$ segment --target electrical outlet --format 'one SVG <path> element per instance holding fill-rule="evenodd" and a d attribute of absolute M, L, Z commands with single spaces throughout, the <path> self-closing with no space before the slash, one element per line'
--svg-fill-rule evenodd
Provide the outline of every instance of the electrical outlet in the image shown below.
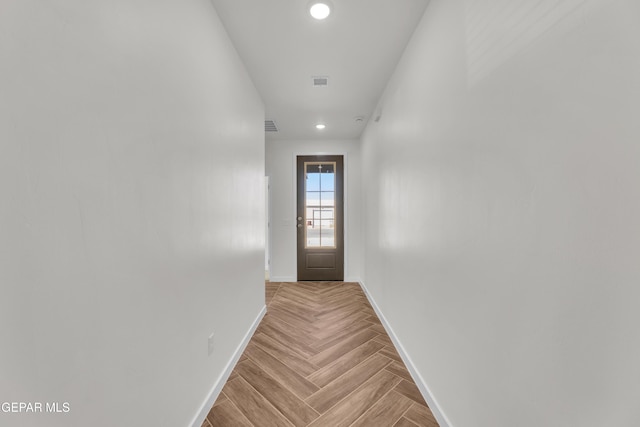
<path fill-rule="evenodd" d="M 213 352 L 214 348 L 214 333 L 212 333 L 208 338 L 208 353 L 209 357 Z"/>

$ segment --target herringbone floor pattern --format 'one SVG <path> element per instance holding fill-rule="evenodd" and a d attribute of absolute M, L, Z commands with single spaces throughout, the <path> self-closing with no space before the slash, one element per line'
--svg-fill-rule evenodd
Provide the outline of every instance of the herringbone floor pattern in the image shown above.
<path fill-rule="evenodd" d="M 323 282 L 271 283 L 266 284 L 268 311 L 201 427 L 245 426 L 249 427 L 314 426 L 414 427 L 418 426 L 437 427 L 437 423 L 376 315 L 357 283 Z"/>

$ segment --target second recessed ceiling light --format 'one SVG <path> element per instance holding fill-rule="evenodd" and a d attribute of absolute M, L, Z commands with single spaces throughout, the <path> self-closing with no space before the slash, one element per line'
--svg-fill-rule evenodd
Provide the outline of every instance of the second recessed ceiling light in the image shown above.
<path fill-rule="evenodd" d="M 326 125 L 322 124 L 317 124 L 316 127 L 316 129 L 321 130 L 325 129 L 326 127 Z"/>
<path fill-rule="evenodd" d="M 326 18 L 330 15 L 331 11 L 330 6 L 325 3 L 318 2 L 313 4 L 310 8 L 310 12 L 311 16 L 318 20 L 322 20 Z"/>

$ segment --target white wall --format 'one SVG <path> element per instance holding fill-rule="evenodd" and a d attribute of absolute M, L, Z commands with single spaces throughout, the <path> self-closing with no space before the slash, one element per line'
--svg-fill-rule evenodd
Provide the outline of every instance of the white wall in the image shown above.
<path fill-rule="evenodd" d="M 264 106 L 208 0 L 117 0 L 102 2 L 79 0 L 3 0 L 0 16 L 0 381 L 0 402 L 70 402 L 69 414 L 0 414 L 0 426 L 188 426 L 264 304 L 263 254 L 264 248 Z M 215 330 L 215 354 L 207 356 L 207 336 Z"/>
<path fill-rule="evenodd" d="M 460 0 L 432 0 L 381 100 L 382 120 L 368 124 L 362 145 L 366 251 L 365 282 L 453 426 L 640 426 L 640 309 L 640 127 L 638 117 L 640 109 L 640 5 L 636 0 L 515 2 Z"/>
<path fill-rule="evenodd" d="M 271 187 L 271 240 L 270 244 L 271 256 L 271 265 L 270 276 L 272 281 L 297 281 L 296 248 L 295 194 L 296 184 L 295 159 L 296 155 L 330 154 L 345 155 L 345 281 L 356 281 L 360 280 L 363 256 L 361 242 L 361 190 L 360 143 L 356 140 L 309 140 L 305 141 L 291 140 L 275 140 L 266 142 L 266 171 Z"/>

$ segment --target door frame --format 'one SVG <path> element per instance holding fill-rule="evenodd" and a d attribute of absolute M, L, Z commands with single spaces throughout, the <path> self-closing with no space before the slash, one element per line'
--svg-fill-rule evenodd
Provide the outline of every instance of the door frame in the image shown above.
<path fill-rule="evenodd" d="M 291 230 L 291 236 L 294 247 L 292 262 L 295 267 L 295 281 L 298 277 L 297 258 L 297 228 L 295 219 L 297 216 L 297 156 L 317 156 L 328 155 L 343 156 L 343 221 L 344 267 L 344 281 L 349 281 L 351 277 L 348 273 L 348 262 L 349 234 L 348 230 L 349 220 L 348 211 L 349 213 L 348 192 L 348 170 L 349 166 L 348 157 L 348 153 L 343 151 L 295 151 L 292 156 L 292 201 L 291 214 L 294 221 Z"/>
<path fill-rule="evenodd" d="M 272 251 L 271 244 L 272 240 L 271 197 L 271 185 L 270 176 L 265 175 L 265 271 L 270 281 L 272 274 L 271 263 Z"/>

